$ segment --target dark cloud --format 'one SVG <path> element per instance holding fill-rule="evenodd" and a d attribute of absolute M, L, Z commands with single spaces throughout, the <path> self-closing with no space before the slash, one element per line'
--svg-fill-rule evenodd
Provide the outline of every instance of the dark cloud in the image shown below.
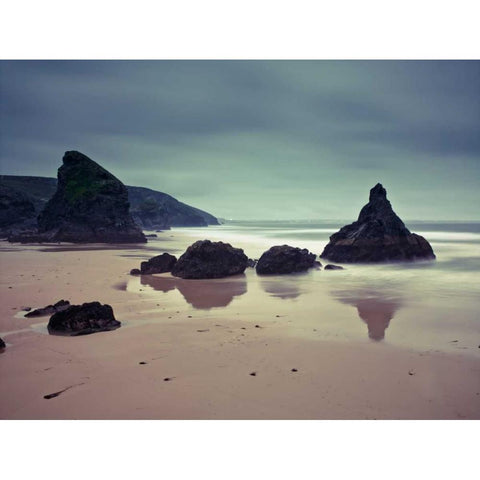
<path fill-rule="evenodd" d="M 478 218 L 479 189 L 480 141 L 480 61 L 47 61 L 1 61 L 0 66 L 1 135 L 0 152 L 2 173 L 54 176 L 65 150 L 78 149 L 107 167 L 126 183 L 160 189 L 220 216 L 242 218 L 350 217 L 356 207 L 366 200 L 370 186 L 380 180 L 405 206 L 405 218 Z M 451 203 L 452 193 L 458 199 Z"/>

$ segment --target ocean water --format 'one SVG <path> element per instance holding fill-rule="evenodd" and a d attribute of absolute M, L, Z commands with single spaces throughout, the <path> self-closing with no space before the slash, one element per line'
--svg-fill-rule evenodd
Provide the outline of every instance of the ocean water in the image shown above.
<path fill-rule="evenodd" d="M 366 341 L 376 345 L 396 345 L 429 351 L 451 351 L 474 355 L 480 355 L 480 223 L 452 222 L 405 222 L 410 230 L 423 236 L 429 241 L 437 257 L 436 261 L 369 265 L 342 265 L 346 268 L 340 271 L 312 270 L 303 274 L 276 276 L 258 276 L 253 269 L 248 269 L 244 275 L 227 279 L 200 281 L 184 281 L 167 276 L 148 276 L 130 279 L 128 290 L 142 290 L 158 296 L 167 306 L 169 299 L 183 298 L 185 305 L 193 311 L 200 310 L 215 318 L 227 315 L 245 316 L 259 322 L 266 318 L 285 324 L 293 335 L 308 336 L 312 338 Z M 180 228 L 170 231 L 174 238 L 179 231 L 182 240 L 169 242 L 160 238 L 149 243 L 150 248 L 181 254 L 188 245 L 199 239 L 221 240 L 243 249 L 249 258 L 257 258 L 271 246 L 284 244 L 307 249 L 316 254 L 320 255 L 330 236 L 349 221 L 340 220 L 321 222 L 229 222 L 223 225 L 204 228 Z"/>

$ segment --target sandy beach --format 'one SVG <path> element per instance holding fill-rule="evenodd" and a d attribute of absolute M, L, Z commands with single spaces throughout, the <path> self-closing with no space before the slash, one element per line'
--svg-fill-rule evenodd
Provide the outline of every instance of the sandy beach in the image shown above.
<path fill-rule="evenodd" d="M 305 292 L 317 277 L 338 274 L 318 270 L 303 276 L 258 277 L 251 268 L 242 275 L 220 280 L 179 280 L 168 274 L 133 277 L 127 273 L 142 260 L 167 250 L 177 255 L 203 231 L 181 229 L 165 232 L 145 246 L 127 246 L 13 245 L 1 242 L 1 278 L 0 335 L 8 345 L 0 357 L 0 374 L 3 390 L 0 406 L 0 418 L 4 419 L 480 419 L 480 357 L 475 335 L 451 336 L 447 329 L 446 337 L 432 335 L 429 342 L 422 342 L 422 328 L 398 337 L 407 339 L 404 344 L 386 341 L 391 330 L 409 324 L 392 318 L 402 302 L 371 297 L 356 303 L 354 297 L 339 300 L 327 290 L 340 280 L 327 279 L 314 292 Z M 122 327 L 114 331 L 78 337 L 51 336 L 45 331 L 49 317 L 24 318 L 23 307 L 41 307 L 64 298 L 75 304 L 97 300 L 111 305 Z M 412 316 L 412 309 L 403 308 L 405 318 Z M 59 395 L 46 400 L 43 396 L 62 391 Z"/>

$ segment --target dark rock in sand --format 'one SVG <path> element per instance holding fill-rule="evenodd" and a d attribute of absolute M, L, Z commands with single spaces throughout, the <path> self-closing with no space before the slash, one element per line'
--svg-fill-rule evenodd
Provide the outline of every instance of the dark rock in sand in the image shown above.
<path fill-rule="evenodd" d="M 125 186 L 109 172 L 88 157 L 77 151 L 67 151 L 63 158 L 63 164 L 58 171 L 58 180 L 56 193 L 47 203 L 38 218 L 38 234 L 42 237 L 40 241 L 85 243 L 145 243 L 146 239 L 141 230 L 134 222 L 129 210 L 128 192 Z M 39 241 L 39 238 L 34 236 L 32 240 L 24 237 L 24 241 Z M 11 241 L 22 241 L 20 237 L 12 237 Z"/>
<path fill-rule="evenodd" d="M 160 273 L 171 272 L 173 268 L 177 261 L 176 257 L 167 253 L 162 253 L 164 254 L 156 256 L 146 261 L 141 263 L 141 274 L 153 274 Z"/>
<path fill-rule="evenodd" d="M 272 247 L 267 251 L 262 254 L 256 266 L 256 270 L 258 274 L 286 274 L 305 271 L 315 266 L 316 255 L 310 252 L 306 249 L 302 249 L 285 245 Z"/>
<path fill-rule="evenodd" d="M 341 266 L 336 265 L 332 264 L 327 264 L 324 268 L 324 270 L 342 270 L 345 269 Z"/>
<path fill-rule="evenodd" d="M 111 306 L 107 304 L 103 305 L 98 302 L 91 302 L 80 305 L 73 305 L 62 311 L 54 314 L 50 319 L 48 325 L 48 330 L 50 334 L 77 336 L 78 335 L 84 335 L 103 331 L 107 331 L 115 329 L 121 326 L 121 323 L 115 319 Z"/>
<path fill-rule="evenodd" d="M 6 344 L 4 343 L 3 339 L 0 338 L 0 349 L 2 349 L 6 348 Z"/>
<path fill-rule="evenodd" d="M 232 247 L 230 244 L 221 242 L 212 242 L 207 239 L 202 241 L 198 241 L 191 245 L 179 259 L 172 270 L 172 274 L 177 277 L 188 279 L 197 279 L 220 278 L 243 273 L 247 266 L 248 259 L 242 249 Z"/>
<path fill-rule="evenodd" d="M 65 310 L 70 306 L 70 302 L 62 299 L 53 305 L 48 305 L 48 306 L 31 311 L 24 316 L 26 317 L 37 317 L 41 316 L 50 315 Z"/>
<path fill-rule="evenodd" d="M 158 235 L 156 234 L 148 234 L 146 235 L 145 236 L 145 237 L 150 238 L 158 238 Z"/>
<path fill-rule="evenodd" d="M 386 191 L 380 183 L 370 190 L 369 203 L 362 208 L 357 221 L 344 227 L 330 237 L 330 241 L 320 257 L 334 261 L 344 263 L 363 263 L 397 261 L 432 260 L 435 256 L 429 242 L 422 237 L 409 231 L 401 220 L 394 212 L 386 196 Z"/>
<path fill-rule="evenodd" d="M 141 275 L 141 273 L 140 269 L 136 268 L 135 268 L 130 271 L 130 275 L 135 276 Z"/>

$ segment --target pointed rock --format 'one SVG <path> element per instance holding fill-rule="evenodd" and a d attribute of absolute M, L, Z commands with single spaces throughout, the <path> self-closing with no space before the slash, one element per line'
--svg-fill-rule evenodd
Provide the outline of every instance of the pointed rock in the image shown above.
<path fill-rule="evenodd" d="M 58 178 L 57 191 L 48 202 L 38 218 L 39 233 L 49 241 L 59 241 L 81 243 L 129 243 L 146 242 L 146 238 L 139 227 L 135 224 L 129 211 L 128 193 L 125 185 L 105 169 L 89 158 L 78 151 L 67 151 L 63 158 L 63 164 L 58 171 Z"/>
<path fill-rule="evenodd" d="M 343 263 L 368 263 L 377 262 L 400 261 L 430 260 L 436 258 L 427 240 L 407 229 L 401 219 L 395 214 L 390 203 L 387 198 L 385 188 L 379 183 L 370 190 L 369 203 L 362 208 L 357 221 L 344 227 L 330 237 L 330 240 L 320 257 L 333 261 Z"/>

